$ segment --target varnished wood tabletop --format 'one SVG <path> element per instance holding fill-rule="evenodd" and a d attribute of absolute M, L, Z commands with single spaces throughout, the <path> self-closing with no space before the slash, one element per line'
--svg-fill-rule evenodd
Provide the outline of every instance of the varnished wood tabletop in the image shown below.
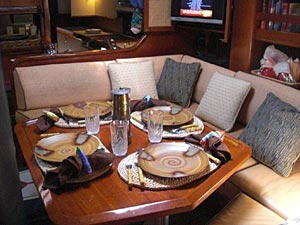
<path fill-rule="evenodd" d="M 183 212 L 191 211 L 200 204 L 226 181 L 251 155 L 251 148 L 247 145 L 227 135 L 224 141 L 230 149 L 232 156 L 231 160 L 206 177 L 179 188 L 170 190 L 156 191 L 142 190 L 138 188 L 133 188 L 129 190 L 127 185 L 119 176 L 117 170 L 118 163 L 124 158 L 120 156 L 114 160 L 112 170 L 103 176 L 84 185 L 76 189 L 59 194 L 57 194 L 49 190 L 43 190 L 42 188 L 44 177 L 35 160 L 33 153 L 34 145 L 41 139 L 39 135 L 36 131 L 36 125 L 26 126 L 22 123 L 15 125 L 15 132 L 25 159 L 48 215 L 51 221 L 55 224 L 125 224 Z M 134 153 L 136 149 L 148 146 L 147 134 L 132 125 L 131 127 L 132 135 L 132 140 L 127 153 Z M 101 126 L 100 132 L 98 136 L 103 144 L 111 151 L 109 125 Z M 71 132 L 82 131 L 85 129 L 68 129 L 52 127 L 46 133 L 59 132 Z M 208 132 L 207 127 L 204 131 Z M 163 140 L 166 141 L 175 141 L 173 140 Z"/>

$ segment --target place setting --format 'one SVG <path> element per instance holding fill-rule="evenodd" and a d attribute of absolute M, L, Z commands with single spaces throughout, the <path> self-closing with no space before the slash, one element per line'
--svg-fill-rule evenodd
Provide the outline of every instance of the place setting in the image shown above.
<path fill-rule="evenodd" d="M 202 133 L 204 129 L 204 125 L 202 121 L 198 117 L 194 116 L 189 110 L 176 105 L 172 105 L 168 106 L 156 106 L 145 109 L 141 111 L 135 111 L 131 113 L 131 123 L 143 131 L 148 132 L 148 117 L 149 113 L 157 112 L 157 111 L 161 112 L 162 119 L 163 133 L 161 137 L 171 139 L 180 139 L 184 138 L 190 134 L 198 134 Z"/>
<path fill-rule="evenodd" d="M 44 138 L 37 142 L 34 148 L 34 156 L 37 163 L 42 172 L 44 173 L 45 179 L 43 187 L 53 189 L 59 189 L 66 184 L 75 184 L 87 182 L 99 177 L 107 172 L 111 169 L 114 156 L 102 143 L 97 136 L 88 134 L 85 132 L 74 132 L 70 133 L 63 133 Z"/>
<path fill-rule="evenodd" d="M 192 182 L 214 171 L 221 165 L 221 161 L 218 160 L 212 161 L 206 152 L 201 147 L 182 142 L 162 142 L 164 143 L 152 144 L 129 155 L 122 160 L 121 161 L 118 166 L 118 172 L 122 180 L 126 182 L 130 188 L 134 186 L 142 189 L 153 190 L 160 190 L 177 188 Z"/>
<path fill-rule="evenodd" d="M 48 111 L 43 111 L 43 115 L 37 119 L 36 124 L 40 131 L 43 132 L 50 128 L 50 127 L 55 126 L 65 128 L 80 128 L 86 126 L 86 119 L 88 118 L 86 115 L 87 112 L 90 112 L 91 108 L 94 108 L 97 112 L 99 119 L 100 125 L 110 124 L 111 120 L 112 104 L 110 101 L 83 101 L 85 102 L 80 102 L 72 104 L 65 106 L 52 108 Z"/>
<path fill-rule="evenodd" d="M 224 133 L 217 131 L 205 135 L 200 133 L 204 130 L 190 131 L 185 131 L 182 137 L 185 142 L 162 142 L 165 125 L 170 126 L 173 131 L 184 129 L 184 126 L 188 126 L 195 123 L 192 113 L 184 112 L 184 108 L 179 108 L 171 109 L 175 106 L 158 106 L 146 109 L 141 112 L 141 122 L 139 124 L 145 123 L 147 130 L 149 145 L 144 148 L 138 150 L 134 153 L 129 155 L 122 159 L 118 166 L 118 173 L 123 180 L 128 183 L 129 188 L 134 186 L 142 189 L 155 190 L 160 190 L 177 188 L 201 178 L 217 169 L 223 163 L 227 162 L 231 157 L 230 152 L 226 145 L 223 143 Z M 170 115 L 177 115 L 178 118 L 172 116 Z M 175 124 L 175 129 L 172 125 Z M 182 115 L 177 114 L 182 113 Z"/>

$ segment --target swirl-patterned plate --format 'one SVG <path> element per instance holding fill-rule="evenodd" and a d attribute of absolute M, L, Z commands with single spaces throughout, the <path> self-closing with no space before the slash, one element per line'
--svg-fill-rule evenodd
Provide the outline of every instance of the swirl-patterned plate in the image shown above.
<path fill-rule="evenodd" d="M 103 101 L 89 101 L 85 102 L 80 102 L 66 106 L 60 108 L 63 110 L 64 115 L 73 118 L 80 119 L 84 119 L 85 117 L 84 109 L 83 109 L 85 105 L 90 104 L 95 104 L 99 105 L 99 116 L 103 116 L 106 115 L 112 111 L 112 106 L 109 102 Z"/>
<path fill-rule="evenodd" d="M 209 160 L 205 152 L 198 148 L 190 148 L 191 146 L 185 143 L 173 142 L 168 143 L 163 143 L 151 145 L 147 147 L 139 153 L 138 160 L 139 164 L 143 170 L 154 175 L 162 177 L 173 178 L 184 177 L 194 175 L 200 173 L 204 171 L 208 168 L 209 164 Z"/>
<path fill-rule="evenodd" d="M 34 152 L 37 157 L 46 161 L 56 162 L 60 162 L 68 157 L 76 154 L 76 147 L 80 147 L 87 156 L 95 152 L 100 145 L 100 141 L 97 137 L 89 134 L 85 141 L 79 144 L 75 142 L 78 140 L 78 133 L 64 133 L 60 134 L 46 138 L 41 139 L 36 145 Z"/>
<path fill-rule="evenodd" d="M 148 111 L 155 109 L 160 110 L 164 112 L 163 117 L 163 126 L 178 126 L 183 125 L 190 122 L 193 118 L 193 114 L 188 110 L 183 108 L 176 114 L 172 114 L 171 111 L 171 107 L 173 106 L 157 106 L 153 107 L 143 110 L 141 116 L 142 114 L 142 119 L 146 124 L 147 120 L 147 117 L 143 115 L 147 115 Z"/>

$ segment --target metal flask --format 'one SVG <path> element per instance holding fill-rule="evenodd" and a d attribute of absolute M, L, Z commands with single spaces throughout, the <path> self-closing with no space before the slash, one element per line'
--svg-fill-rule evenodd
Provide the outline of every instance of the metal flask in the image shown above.
<path fill-rule="evenodd" d="M 114 89 L 111 91 L 113 104 L 112 120 L 126 120 L 128 124 L 128 143 L 130 143 L 131 139 L 130 120 L 130 99 L 129 95 L 130 91 L 130 88 L 124 88 L 126 87 L 122 88 Z"/>

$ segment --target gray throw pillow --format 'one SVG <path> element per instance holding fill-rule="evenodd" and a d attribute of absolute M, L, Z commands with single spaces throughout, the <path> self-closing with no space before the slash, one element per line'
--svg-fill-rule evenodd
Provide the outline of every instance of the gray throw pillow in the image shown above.
<path fill-rule="evenodd" d="M 264 101 L 248 124 L 243 132 L 238 138 L 252 147 L 252 154 L 254 158 L 273 169 L 277 173 L 285 177 L 289 176 L 294 164 L 300 156 L 300 140 L 299 136 L 300 132 L 300 112 L 293 106 L 281 100 L 272 93 L 268 93 Z"/>
<path fill-rule="evenodd" d="M 163 67 L 162 73 L 158 82 L 157 86 L 157 90 L 159 98 L 167 101 L 175 103 L 183 107 L 189 107 L 191 99 L 193 93 L 194 87 L 198 79 L 201 66 L 200 63 L 187 63 L 177 62 L 169 58 L 167 58 Z"/>

